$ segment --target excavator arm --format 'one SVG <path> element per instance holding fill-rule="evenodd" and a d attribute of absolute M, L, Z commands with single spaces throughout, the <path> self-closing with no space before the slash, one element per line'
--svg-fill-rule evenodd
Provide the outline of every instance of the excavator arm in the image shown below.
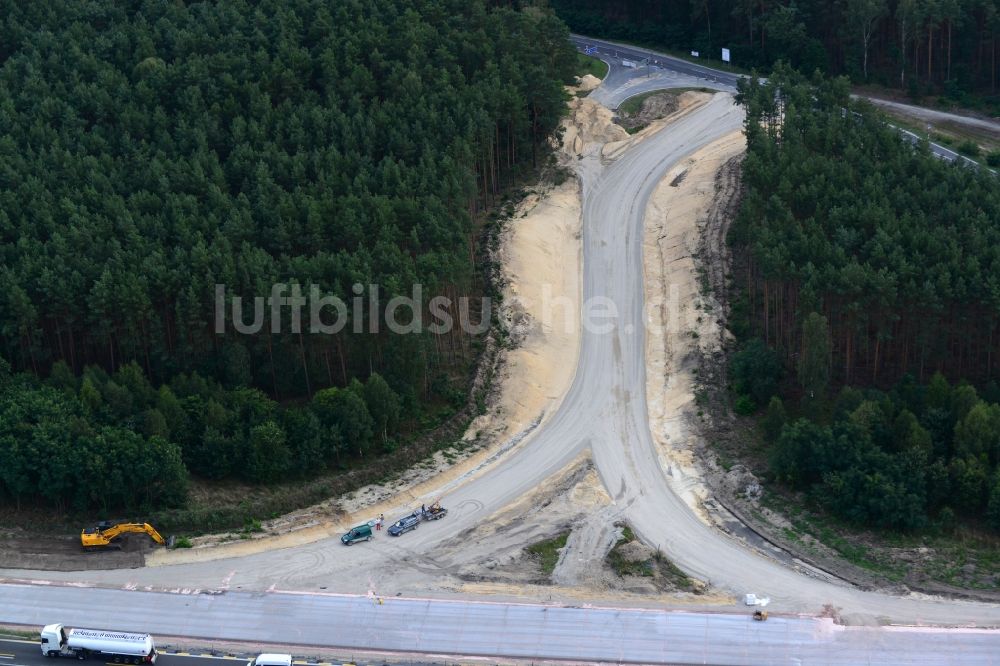
<path fill-rule="evenodd" d="M 81 534 L 81 543 L 84 548 L 94 548 L 110 546 L 115 539 L 125 533 L 147 533 L 157 544 L 166 545 L 165 539 L 149 523 L 121 523 L 112 525 L 107 523 L 102 523 L 94 528 L 85 528 Z"/>
<path fill-rule="evenodd" d="M 150 524 L 144 522 L 142 531 L 146 532 L 154 541 L 161 545 L 166 545 L 166 542 L 159 532 L 153 528 Z"/>

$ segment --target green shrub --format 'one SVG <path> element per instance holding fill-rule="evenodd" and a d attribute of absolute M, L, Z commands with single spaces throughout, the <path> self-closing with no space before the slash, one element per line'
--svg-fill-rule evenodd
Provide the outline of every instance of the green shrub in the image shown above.
<path fill-rule="evenodd" d="M 558 562 L 561 549 L 565 547 L 570 532 L 565 532 L 555 537 L 527 546 L 526 551 L 537 558 L 540 564 L 543 573 L 547 576 L 552 574 Z"/>
<path fill-rule="evenodd" d="M 965 140 L 959 143 L 957 148 L 958 152 L 969 157 L 978 157 L 981 153 L 979 145 L 970 140 Z"/>
<path fill-rule="evenodd" d="M 734 405 L 734 409 L 737 414 L 744 416 L 749 416 L 756 412 L 757 407 L 755 401 L 749 396 L 745 395 L 741 395 L 737 397 Z"/>
<path fill-rule="evenodd" d="M 174 548 L 192 548 L 193 544 L 189 538 L 185 537 L 180 537 L 176 539 L 174 544 Z"/>
<path fill-rule="evenodd" d="M 777 396 L 773 396 L 768 405 L 765 414 L 761 420 L 761 428 L 767 441 L 772 442 L 778 438 L 787 420 L 787 415 L 781 398 Z"/>
<path fill-rule="evenodd" d="M 991 167 L 1000 167 L 1000 150 L 989 152 L 986 157 L 986 163 Z"/>
<path fill-rule="evenodd" d="M 946 506 L 939 511 L 937 518 L 937 525 L 940 530 L 945 533 L 950 533 L 954 531 L 956 521 L 956 517 L 954 512 L 951 508 Z"/>
<path fill-rule="evenodd" d="M 733 355 L 730 370 L 734 389 L 737 394 L 751 398 L 752 405 L 765 404 L 777 393 L 784 369 L 780 357 L 761 340 L 756 338 L 747 342 L 743 349 Z"/>

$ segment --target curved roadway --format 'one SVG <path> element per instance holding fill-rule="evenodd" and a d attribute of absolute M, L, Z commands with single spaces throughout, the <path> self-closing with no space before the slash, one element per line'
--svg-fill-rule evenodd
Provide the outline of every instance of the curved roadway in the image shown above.
<path fill-rule="evenodd" d="M 247 590 L 310 589 L 325 585 L 336 591 L 363 592 L 376 584 L 386 586 L 394 575 L 405 576 L 408 566 L 448 571 L 455 563 L 435 556 L 435 546 L 502 508 L 544 483 L 588 448 L 617 510 L 646 542 L 657 545 L 683 570 L 737 595 L 747 590 L 772 597 L 772 609 L 816 614 L 829 603 L 847 617 L 874 624 L 879 622 L 1000 625 L 1000 606 L 926 598 L 900 598 L 825 582 L 794 571 L 751 550 L 700 520 L 671 488 L 671 479 L 661 466 L 648 428 L 644 350 L 642 265 L 643 218 L 648 199 L 662 177 L 677 161 L 742 126 L 742 114 L 729 95 L 717 95 L 712 101 L 625 152 L 617 161 L 605 165 L 595 153 L 577 162 L 584 196 L 584 303 L 603 298 L 617 308 L 617 316 L 606 321 L 593 318 L 609 330 L 584 329 L 577 372 L 571 387 L 557 411 L 522 443 L 498 459 L 480 474 L 444 487 L 444 502 L 451 508 L 446 528 L 435 522 L 400 539 L 381 538 L 362 546 L 343 548 L 335 539 L 234 559 L 125 571 L 97 571 L 82 573 L 28 572 L 31 578 L 117 585 Z M 27 572 L 7 571 L 5 575 L 24 578 Z"/>
<path fill-rule="evenodd" d="M 579 49 L 593 48 L 593 54 L 611 66 L 609 74 L 605 81 L 606 85 L 597 91 L 598 101 L 615 110 L 621 102 L 633 95 L 666 87 L 693 86 L 734 90 L 741 75 L 715 69 L 639 47 L 572 34 L 571 41 Z M 976 162 L 940 144 L 929 142 L 931 152 L 942 159 L 974 168 L 980 168 Z M 997 124 L 973 118 L 953 116 L 963 122 L 994 129 Z M 923 138 L 906 129 L 896 127 L 905 139 L 914 144 L 919 143 Z M 621 64 L 626 58 L 635 63 L 648 61 L 648 65 L 635 68 L 625 67 Z M 876 105 L 891 106 L 895 103 L 875 98 L 865 98 Z M 682 76 L 685 81 L 672 82 L 663 80 Z M 939 113 L 929 109 L 910 107 L 930 114 Z"/>

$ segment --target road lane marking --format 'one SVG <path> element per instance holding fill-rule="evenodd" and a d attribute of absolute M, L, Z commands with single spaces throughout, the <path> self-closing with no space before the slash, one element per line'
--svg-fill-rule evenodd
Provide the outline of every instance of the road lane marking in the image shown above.
<path fill-rule="evenodd" d="M 182 652 L 159 651 L 160 656 L 175 656 L 190 657 L 198 659 L 209 659 L 239 661 L 248 661 L 253 657 L 242 657 L 230 655 L 213 655 L 208 653 L 194 654 Z M 294 666 L 356 666 L 356 664 L 349 662 L 313 662 L 306 660 L 293 660 Z M 116 664 L 110 664 L 107 666 L 123 666 Z M 10 665 L 14 666 L 20 665 Z"/>
<path fill-rule="evenodd" d="M 159 654 L 162 656 L 178 656 L 199 659 L 233 660 L 248 661 L 253 657 L 243 657 L 228 655 L 214 655 L 210 653 L 196 653 L 160 651 Z"/>

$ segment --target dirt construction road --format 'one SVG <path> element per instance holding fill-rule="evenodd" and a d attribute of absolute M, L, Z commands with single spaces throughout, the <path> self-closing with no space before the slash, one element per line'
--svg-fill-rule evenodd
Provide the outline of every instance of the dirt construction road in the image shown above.
<path fill-rule="evenodd" d="M 576 161 L 583 191 L 583 299 L 593 325 L 584 328 L 577 372 L 568 392 L 555 413 L 522 442 L 504 453 L 478 474 L 455 478 L 437 493 L 451 512 L 445 520 L 424 525 L 399 539 L 381 535 L 373 542 L 343 548 L 334 537 L 301 546 L 235 558 L 133 570 L 69 573 L 6 571 L 0 576 L 101 583 L 133 589 L 142 587 L 204 589 L 370 591 L 383 595 L 421 593 L 431 578 L 452 573 L 472 558 L 489 558 L 484 545 L 461 538 L 472 528 L 535 489 L 589 451 L 599 477 L 614 502 L 606 512 L 608 520 L 626 519 L 646 543 L 659 547 L 684 571 L 736 595 L 751 591 L 772 598 L 772 609 L 817 614 L 831 604 L 850 624 L 907 623 L 1000 625 L 999 606 L 923 598 L 901 598 L 819 581 L 758 554 L 704 522 L 674 491 L 668 465 L 661 464 L 650 434 L 646 399 L 643 267 L 643 218 L 650 196 L 669 169 L 690 154 L 741 127 L 742 115 L 729 94 L 716 95 L 706 104 L 631 147 L 612 162 L 602 157 L 599 145 Z M 603 318 L 611 303 L 617 312 L 614 318 Z"/>

